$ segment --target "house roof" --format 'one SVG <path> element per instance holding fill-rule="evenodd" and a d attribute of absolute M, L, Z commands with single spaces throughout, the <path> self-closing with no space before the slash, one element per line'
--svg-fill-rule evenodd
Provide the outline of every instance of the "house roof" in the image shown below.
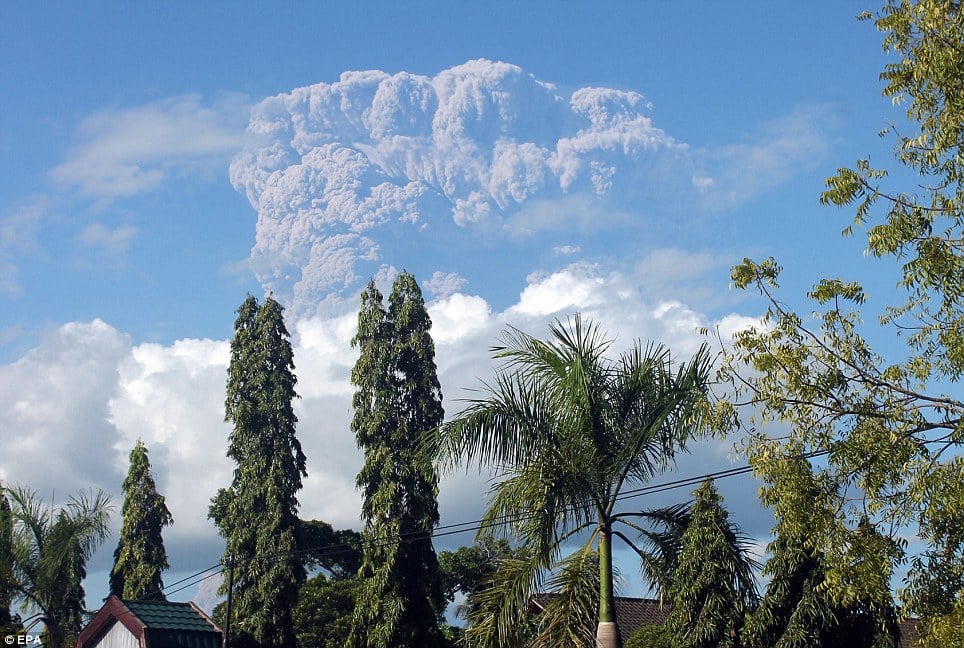
<path fill-rule="evenodd" d="M 672 609 L 670 603 L 662 603 L 658 600 L 646 598 L 615 597 L 616 612 L 623 638 L 627 637 L 640 627 L 644 625 L 660 625 L 667 619 Z M 900 635 L 899 648 L 913 648 L 919 644 L 919 621 L 915 619 L 907 619 L 899 622 Z M 540 612 L 544 610 L 551 600 L 559 595 L 553 593 L 540 593 L 533 596 L 530 600 L 534 612 Z"/>
<path fill-rule="evenodd" d="M 644 625 L 662 624 L 670 614 L 671 608 L 668 603 L 661 603 L 658 599 L 623 597 L 615 597 L 616 613 L 623 636 L 627 637 L 638 628 Z M 541 593 L 535 595 L 530 599 L 532 604 L 538 611 L 542 611 L 557 594 L 553 593 Z"/>
<path fill-rule="evenodd" d="M 900 631 L 899 648 L 913 648 L 920 645 L 919 620 L 915 619 L 905 619 L 898 623 Z"/>
<path fill-rule="evenodd" d="M 219 631 L 210 619 L 196 608 L 193 603 L 185 602 L 151 601 L 143 600 L 139 601 L 126 601 L 124 605 L 150 629 L 193 631 L 204 632 Z"/>
<path fill-rule="evenodd" d="M 161 601 L 123 601 L 112 594 L 100 610 L 91 620 L 80 634 L 75 644 L 76 648 L 94 648 L 98 642 L 116 623 L 120 623 L 139 640 L 142 648 L 222 648 L 222 631 L 193 603 Z"/>

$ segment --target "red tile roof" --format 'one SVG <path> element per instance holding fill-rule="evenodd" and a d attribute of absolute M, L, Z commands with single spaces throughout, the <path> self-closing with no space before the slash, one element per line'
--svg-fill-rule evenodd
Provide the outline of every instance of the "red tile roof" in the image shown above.
<path fill-rule="evenodd" d="M 655 599 L 646 598 L 616 597 L 615 600 L 617 617 L 623 638 L 630 636 L 635 630 L 644 625 L 658 625 L 663 623 L 668 617 L 671 611 L 671 605 Z M 899 622 L 900 634 L 899 648 L 917 648 L 919 644 L 918 619 L 909 619 Z M 541 612 L 557 594 L 553 593 L 541 593 L 535 595 L 531 598 L 532 612 Z"/>
<path fill-rule="evenodd" d="M 615 597 L 616 612 L 621 634 L 626 638 L 642 625 L 661 625 L 670 614 L 671 608 L 668 603 L 662 603 L 658 600 L 647 598 Z M 531 602 L 535 612 L 542 611 L 557 594 L 553 593 L 542 593 L 532 596 Z"/>

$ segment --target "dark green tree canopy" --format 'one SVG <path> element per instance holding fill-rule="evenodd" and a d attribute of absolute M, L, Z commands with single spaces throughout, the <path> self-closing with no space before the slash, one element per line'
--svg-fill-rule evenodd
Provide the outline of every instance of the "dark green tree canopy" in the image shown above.
<path fill-rule="evenodd" d="M 797 458 L 788 469 L 796 473 L 799 488 L 782 499 L 776 506 L 777 524 L 774 530 L 775 536 L 768 548 L 770 556 L 762 571 L 769 579 L 763 598 L 743 628 L 742 637 L 745 648 L 787 648 L 806 645 L 834 647 L 865 646 L 877 648 L 895 648 L 898 640 L 897 613 L 890 594 L 886 589 L 891 575 L 888 562 L 880 559 L 875 548 L 883 539 L 866 522 L 862 523 L 846 553 L 854 569 L 844 585 L 859 592 L 866 591 L 859 581 L 871 579 L 877 582 L 872 591 L 884 591 L 880 598 L 854 597 L 845 600 L 831 589 L 825 555 L 810 542 L 808 531 L 788 522 L 790 512 L 817 499 L 818 490 L 828 487 L 828 483 L 815 474 L 806 461 Z"/>
<path fill-rule="evenodd" d="M 431 322 L 416 280 L 410 273 L 402 272 L 395 280 L 387 309 L 373 281 L 362 294 L 357 331 L 352 344 L 359 349 L 359 357 L 352 372 L 354 414 L 351 425 L 359 447 L 364 450 L 365 462 L 355 481 L 362 491 L 365 528 L 359 597 L 368 603 L 356 608 L 351 645 L 377 648 L 429 648 L 446 645 L 439 624 L 445 601 L 440 570 L 430 536 L 439 519 L 437 500 L 438 474 L 423 450 L 426 435 L 441 424 L 443 417 L 442 396 L 436 370 L 434 343 L 430 334 Z"/>
<path fill-rule="evenodd" d="M 454 551 L 442 551 L 438 557 L 441 570 L 444 578 L 446 598 L 449 602 L 453 602 L 459 593 L 470 598 L 485 588 L 497 569 L 500 562 L 513 556 L 515 552 L 507 540 L 486 535 L 479 538 L 473 545 L 461 547 Z"/>
<path fill-rule="evenodd" d="M 235 561 L 232 636 L 237 646 L 292 648 L 296 643 L 291 614 L 301 585 L 307 576 L 298 549 L 299 526 L 297 493 L 306 474 L 306 459 L 296 435 L 296 419 L 292 403 L 296 397 L 293 355 L 280 305 L 269 296 L 261 306 L 251 295 L 238 308 L 228 373 L 225 420 L 233 424 L 227 453 L 236 463 L 232 484 L 213 498 L 209 513 L 226 541 L 225 559 Z"/>
<path fill-rule="evenodd" d="M 728 520 L 728 514 L 722 505 L 722 500 L 711 480 L 707 480 L 693 493 L 695 498 L 691 511 L 691 519 L 682 537 L 680 554 L 668 594 L 674 608 L 666 623 L 675 648 L 712 648 L 737 645 L 737 638 L 745 615 L 756 604 L 755 562 L 750 556 L 748 542 Z"/>
<path fill-rule="evenodd" d="M 122 485 L 124 500 L 122 507 L 122 524 L 119 541 L 114 553 L 114 564 L 110 574 L 110 592 L 125 600 L 141 599 L 164 600 L 162 572 L 169 567 L 162 536 L 163 527 L 173 524 L 173 519 L 165 503 L 165 498 L 158 493 L 151 471 L 147 448 L 139 439 L 130 454 L 129 471 Z"/>
<path fill-rule="evenodd" d="M 334 581 L 351 579 L 355 577 L 361 565 L 362 535 L 351 529 L 336 530 L 329 523 L 319 520 L 307 520 L 301 522 L 299 547 L 306 569 L 309 573 L 321 568 L 326 574 L 328 579 Z"/>
<path fill-rule="evenodd" d="M 328 578 L 323 574 L 317 574 L 302 585 L 294 612 L 294 622 L 299 648 L 344 648 L 350 636 L 352 621 L 357 603 L 356 598 L 357 580 L 353 578 L 334 580 Z"/>

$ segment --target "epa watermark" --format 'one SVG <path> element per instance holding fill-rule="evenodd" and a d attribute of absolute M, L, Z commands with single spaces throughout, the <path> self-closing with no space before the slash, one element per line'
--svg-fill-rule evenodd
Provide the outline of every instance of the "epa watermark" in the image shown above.
<path fill-rule="evenodd" d="M 42 646 L 41 634 L 8 634 L 4 635 L 3 642 L 5 646 Z"/>

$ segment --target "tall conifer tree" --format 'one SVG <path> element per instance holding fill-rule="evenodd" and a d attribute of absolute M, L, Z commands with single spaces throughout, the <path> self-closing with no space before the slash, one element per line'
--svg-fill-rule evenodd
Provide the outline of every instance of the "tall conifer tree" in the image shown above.
<path fill-rule="evenodd" d="M 306 459 L 295 433 L 296 419 L 291 402 L 296 398 L 293 353 L 280 305 L 269 296 L 261 306 L 250 295 L 238 309 L 228 374 L 225 420 L 233 424 L 227 455 L 237 463 L 231 486 L 218 492 L 208 512 L 226 541 L 225 559 L 234 561 L 234 588 L 231 630 L 234 646 L 293 648 L 296 644 L 291 616 L 299 588 L 305 579 L 305 566 L 296 552 L 299 527 L 297 493 L 306 474 Z"/>
<path fill-rule="evenodd" d="M 431 323 L 415 278 L 405 271 L 395 280 L 387 311 L 373 281 L 363 293 L 356 336 L 352 342 L 361 351 L 352 373 L 355 415 L 351 424 L 359 446 L 365 450 L 365 463 L 356 480 L 363 493 L 363 516 L 366 522 L 361 592 L 358 599 L 366 603 L 357 607 L 350 645 L 376 648 L 429 648 L 445 644 L 437 622 L 445 602 L 441 574 L 431 538 L 432 529 L 438 524 L 437 488 L 438 478 L 434 465 L 419 452 L 426 433 L 439 425 L 443 420 L 442 397 L 434 359 L 434 343 L 430 334 Z"/>
<path fill-rule="evenodd" d="M 173 519 L 162 495 L 158 493 L 151 471 L 147 448 L 139 439 L 130 454 L 130 464 L 127 476 L 122 485 L 124 500 L 122 507 L 122 526 L 117 547 L 114 553 L 114 565 L 110 574 L 110 590 L 115 595 L 126 600 L 139 599 L 164 600 L 162 572 L 169 567 L 162 536 L 163 527 L 173 524 Z"/>
<path fill-rule="evenodd" d="M 745 615 L 755 602 L 757 597 L 753 568 L 755 564 L 748 556 L 748 550 L 737 530 L 728 520 L 728 514 L 722 505 L 722 500 L 711 480 L 707 480 L 694 492 L 695 500 L 691 512 L 691 520 L 682 536 L 681 551 L 669 593 L 673 604 L 673 610 L 666 623 L 673 638 L 673 645 L 679 648 L 720 648 L 739 645 L 738 636 Z"/>

